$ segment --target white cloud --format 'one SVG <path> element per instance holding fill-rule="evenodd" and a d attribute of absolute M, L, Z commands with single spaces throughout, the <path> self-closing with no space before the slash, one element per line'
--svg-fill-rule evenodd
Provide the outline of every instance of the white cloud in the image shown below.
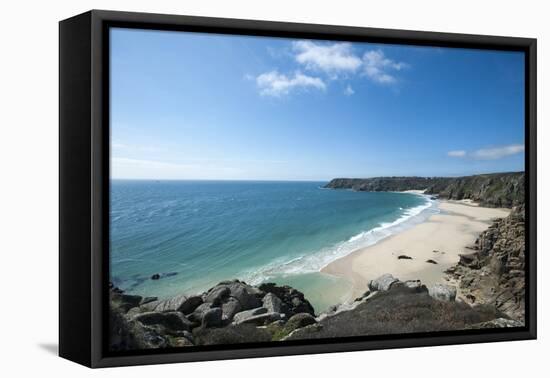
<path fill-rule="evenodd" d="M 256 79 L 256 84 L 260 90 L 260 94 L 262 95 L 278 97 L 288 94 L 295 89 L 310 89 L 325 90 L 326 86 L 322 79 L 310 76 L 297 72 L 292 76 L 288 76 L 284 74 L 281 74 L 277 71 L 272 71 L 259 75 Z"/>
<path fill-rule="evenodd" d="M 304 65 L 307 69 L 324 72 L 328 74 L 333 78 L 337 77 L 338 73 L 349 72 L 355 72 L 362 64 L 361 59 L 353 53 L 351 43 L 320 44 L 309 41 L 297 41 L 293 43 L 293 49 L 296 53 L 295 60 L 300 64 Z"/>
<path fill-rule="evenodd" d="M 375 82 L 383 84 L 393 84 L 398 80 L 389 72 L 394 71 L 399 71 L 409 66 L 405 63 L 395 61 L 386 57 L 382 50 L 373 50 L 365 52 L 363 56 L 364 74 Z"/>
<path fill-rule="evenodd" d="M 477 160 L 495 160 L 510 156 L 524 152 L 525 148 L 523 144 L 515 144 L 511 145 L 497 147 L 480 149 L 470 152 L 463 150 L 450 151 L 446 154 L 451 157 L 466 158 Z"/>
<path fill-rule="evenodd" d="M 519 144 L 511 145 L 493 148 L 481 149 L 474 151 L 471 155 L 474 159 L 481 160 L 494 160 L 513 155 L 518 154 L 523 152 L 525 148 L 524 145 Z"/>
<path fill-rule="evenodd" d="M 304 74 L 297 70 L 294 74 L 285 74 L 275 70 L 264 73 L 254 78 L 259 89 L 261 95 L 279 97 L 285 95 L 298 88 L 323 90 L 327 90 L 327 80 L 350 80 L 361 76 L 377 83 L 384 84 L 393 84 L 397 82 L 394 72 L 404 69 L 408 64 L 389 59 L 381 49 L 366 51 L 362 56 L 354 51 L 354 46 L 350 43 L 339 42 L 335 43 L 322 43 L 306 40 L 293 42 L 290 52 L 300 68 L 310 74 Z M 345 95 L 350 96 L 356 93 L 349 84 L 344 90 Z M 254 79 L 249 75 L 244 75 L 247 80 Z"/>
<path fill-rule="evenodd" d="M 449 151 L 447 154 L 448 156 L 453 157 L 462 157 L 466 156 L 466 151 L 464 150 L 455 150 L 453 151 Z"/>

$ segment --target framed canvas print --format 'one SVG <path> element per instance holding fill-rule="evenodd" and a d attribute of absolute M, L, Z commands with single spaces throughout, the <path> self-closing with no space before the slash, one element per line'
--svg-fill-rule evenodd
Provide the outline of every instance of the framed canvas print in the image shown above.
<path fill-rule="evenodd" d="M 60 356 L 91 367 L 113 366 L 528 339 L 536 338 L 536 41 L 532 39 L 102 11 L 92 11 L 60 22 Z"/>

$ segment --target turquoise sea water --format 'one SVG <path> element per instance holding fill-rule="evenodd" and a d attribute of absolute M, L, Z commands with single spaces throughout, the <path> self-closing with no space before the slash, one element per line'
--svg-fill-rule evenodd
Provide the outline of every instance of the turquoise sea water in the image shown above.
<path fill-rule="evenodd" d="M 112 180 L 111 185 L 111 264 L 111 281 L 128 292 L 143 295 L 164 297 L 184 292 L 191 293 L 200 292 L 223 280 L 237 278 L 252 284 L 268 281 L 291 285 L 304 292 L 317 311 L 322 311 L 329 305 L 348 299 L 350 282 L 318 272 L 328 263 L 423 220 L 435 209 L 427 196 L 399 193 L 373 193 L 322 189 L 323 182 L 153 181 Z M 151 281 L 151 275 L 159 273 L 163 278 Z"/>

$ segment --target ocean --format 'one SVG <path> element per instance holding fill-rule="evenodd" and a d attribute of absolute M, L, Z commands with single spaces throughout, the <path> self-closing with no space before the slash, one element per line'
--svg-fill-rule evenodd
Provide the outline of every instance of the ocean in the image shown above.
<path fill-rule="evenodd" d="M 129 293 L 163 298 L 182 293 L 199 293 L 221 281 L 237 278 L 252 284 L 271 282 L 290 285 L 303 292 L 319 313 L 329 306 L 349 299 L 351 282 L 319 272 L 325 265 L 358 249 L 373 244 L 382 239 L 422 221 L 438 210 L 435 204 L 428 196 L 406 193 L 378 192 L 362 192 L 323 189 L 324 182 L 212 181 L 171 181 L 111 180 L 110 227 L 110 277 L 114 284 Z M 155 274 L 162 276 L 157 281 L 150 278 Z"/>

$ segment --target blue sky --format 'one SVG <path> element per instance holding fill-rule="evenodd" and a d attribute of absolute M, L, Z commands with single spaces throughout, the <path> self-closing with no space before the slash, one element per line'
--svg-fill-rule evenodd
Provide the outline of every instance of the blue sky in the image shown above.
<path fill-rule="evenodd" d="M 326 180 L 336 177 L 364 177 L 397 175 L 452 176 L 492 172 L 524 170 L 524 58 L 522 53 L 307 40 L 119 29 L 112 29 L 111 34 L 111 163 L 113 178 L 166 179 Z"/>

